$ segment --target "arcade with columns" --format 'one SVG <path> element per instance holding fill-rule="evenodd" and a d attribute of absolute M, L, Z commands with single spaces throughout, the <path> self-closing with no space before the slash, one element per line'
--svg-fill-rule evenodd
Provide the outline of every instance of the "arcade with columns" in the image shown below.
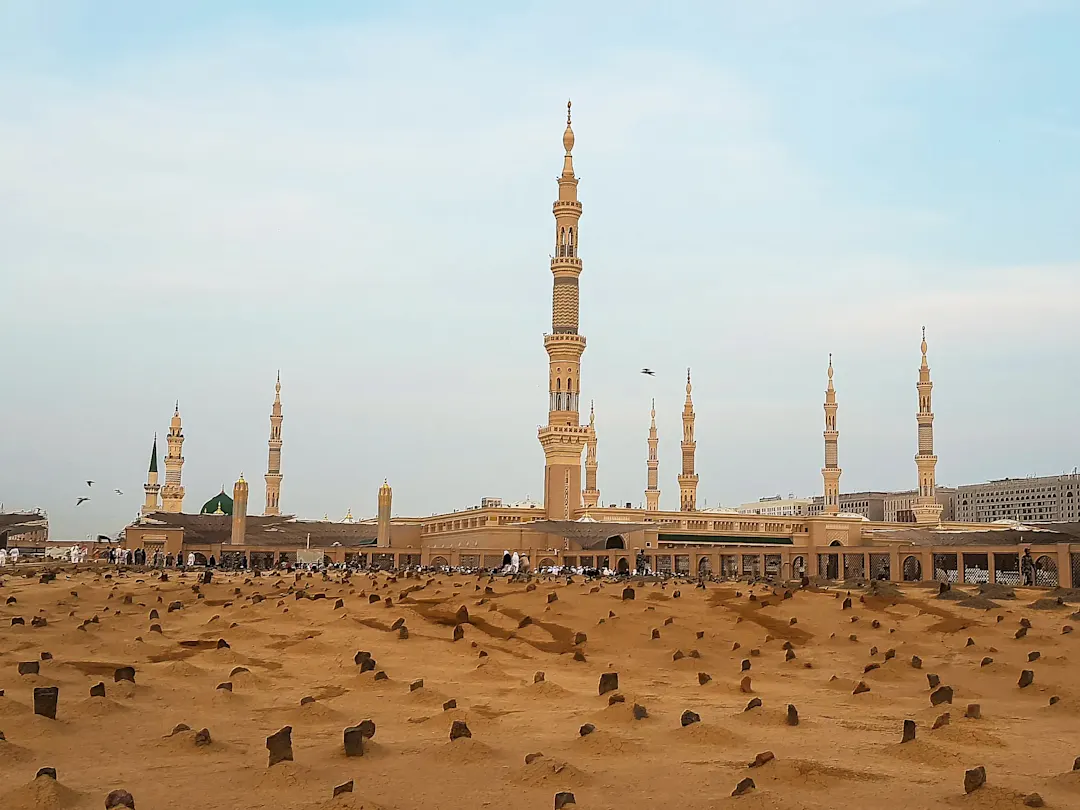
<path fill-rule="evenodd" d="M 915 524 L 871 523 L 860 515 L 840 513 L 838 403 L 830 354 L 824 398 L 823 514 L 806 517 L 773 517 L 698 508 L 695 427 L 691 372 L 686 373 L 678 511 L 661 511 L 655 400 L 650 410 L 644 508 L 600 506 L 596 411 L 591 405 L 587 424 L 581 423 L 582 361 L 587 344 L 579 324 L 580 226 L 582 211 L 573 159 L 575 138 L 569 102 L 562 142 L 564 152 L 554 205 L 554 252 L 549 264 L 553 282 L 551 331 L 542 337 L 548 360 L 548 413 L 537 437 L 544 456 L 543 503 L 507 506 L 488 498 L 480 507 L 423 518 L 392 516 L 392 492 L 385 482 L 378 492 L 378 518 L 362 521 L 307 520 L 282 512 L 282 411 L 280 374 L 271 411 L 263 515 L 247 515 L 248 485 L 241 475 L 230 498 L 223 492 L 198 514 L 183 512 L 183 433 L 178 404 L 168 430 L 164 486 L 158 486 L 157 444 L 155 436 L 141 516 L 125 529 L 126 545 L 227 561 L 241 556 L 254 567 L 315 558 L 387 567 L 424 566 L 498 567 L 505 549 L 527 554 L 534 569 L 568 565 L 630 573 L 643 555 L 651 570 L 682 575 L 810 577 L 826 580 L 924 580 L 1011 582 L 1019 573 L 1019 555 L 1028 548 L 1044 575 L 1044 583 L 1067 587 L 1080 580 L 1080 537 L 1064 524 L 1029 526 L 940 522 L 941 508 L 935 494 L 932 389 L 924 328 L 918 374 Z"/>

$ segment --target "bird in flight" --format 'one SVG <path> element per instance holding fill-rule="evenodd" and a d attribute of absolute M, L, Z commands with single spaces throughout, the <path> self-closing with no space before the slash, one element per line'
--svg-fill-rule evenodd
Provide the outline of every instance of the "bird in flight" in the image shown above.
<path fill-rule="evenodd" d="M 79 497 L 77 501 L 76 506 L 80 505 L 84 502 L 89 500 L 91 498 L 87 497 Z"/>
<path fill-rule="evenodd" d="M 93 485 L 95 482 L 92 480 L 87 480 L 86 483 L 88 487 Z"/>
<path fill-rule="evenodd" d="M 123 492 L 119 489 L 115 489 L 114 492 L 118 495 L 123 495 Z"/>
<path fill-rule="evenodd" d="M 640 373 L 651 376 L 655 376 L 655 372 L 651 369 L 647 368 L 643 368 Z"/>

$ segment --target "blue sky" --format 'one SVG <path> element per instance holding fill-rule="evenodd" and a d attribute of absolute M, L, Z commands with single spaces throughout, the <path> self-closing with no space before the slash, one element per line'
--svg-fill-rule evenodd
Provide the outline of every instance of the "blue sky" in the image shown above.
<path fill-rule="evenodd" d="M 165 432 L 176 398 L 185 421 L 187 510 L 244 472 L 260 505 L 274 372 L 281 367 L 285 410 L 282 507 L 305 516 L 371 515 L 384 476 L 395 486 L 395 513 L 422 514 L 541 493 L 543 460 L 534 430 L 546 417 L 544 332 L 550 325 L 552 214 L 566 97 L 573 97 L 582 218 L 581 330 L 587 337 L 582 394 L 596 400 L 602 501 L 642 500 L 649 398 L 657 397 L 663 507 L 675 508 L 683 369 L 694 368 L 701 501 L 729 505 L 771 494 L 820 492 L 822 401 L 828 352 L 835 354 L 843 490 L 913 486 L 919 326 L 927 324 L 934 381 L 939 484 L 1070 470 L 1080 461 L 1074 404 L 1080 396 L 1080 214 L 1080 114 L 1074 100 L 1080 8 L 1068 1 L 604 3 L 262 3 L 0 2 L 0 338 L 8 383 L 0 399 L 0 499 L 8 508 L 47 507 L 57 538 L 118 530 L 138 509 L 152 434 Z M 73 508 L 87 477 L 126 492 Z"/>

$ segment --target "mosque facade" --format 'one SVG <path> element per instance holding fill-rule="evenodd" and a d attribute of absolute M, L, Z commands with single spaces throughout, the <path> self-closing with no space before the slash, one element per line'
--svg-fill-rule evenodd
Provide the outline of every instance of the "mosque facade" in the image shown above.
<path fill-rule="evenodd" d="M 841 511 L 837 390 L 830 354 L 824 400 L 823 504 L 819 514 L 790 516 L 757 515 L 699 508 L 692 378 L 688 368 L 683 406 L 678 511 L 660 510 L 658 442 L 654 401 L 647 439 L 645 507 L 602 506 L 597 478 L 599 445 L 594 408 L 581 424 L 582 360 L 587 344 L 579 324 L 580 224 L 582 210 L 573 160 L 575 137 L 568 103 L 562 168 L 554 207 L 554 250 L 550 263 L 553 289 L 551 331 L 542 337 L 548 360 L 548 415 L 537 435 L 544 458 L 543 504 L 506 505 L 488 498 L 479 507 L 424 518 L 392 517 L 392 489 L 385 483 L 378 493 L 378 518 L 364 521 L 306 520 L 282 511 L 283 416 L 279 373 L 271 413 L 263 514 L 248 515 L 248 485 L 241 475 L 230 498 L 223 490 L 196 514 L 184 512 L 182 421 L 177 403 L 168 432 L 164 485 L 159 487 L 156 436 L 145 486 L 146 499 L 140 517 L 124 530 L 127 545 L 224 560 L 240 556 L 253 565 L 268 565 L 317 557 L 336 562 L 358 561 L 385 567 L 411 565 L 498 567 L 506 549 L 528 556 L 533 567 L 568 565 L 630 572 L 644 559 L 651 570 L 691 575 L 709 572 L 724 575 L 909 580 L 942 578 L 960 581 L 989 572 L 992 581 L 1016 569 L 1021 544 L 1054 568 L 1055 582 L 1066 586 L 1080 580 L 1080 525 L 1034 527 L 941 522 L 941 506 L 936 492 L 930 369 L 924 328 L 917 385 L 916 489 L 911 505 L 915 523 L 870 523 L 864 516 Z"/>

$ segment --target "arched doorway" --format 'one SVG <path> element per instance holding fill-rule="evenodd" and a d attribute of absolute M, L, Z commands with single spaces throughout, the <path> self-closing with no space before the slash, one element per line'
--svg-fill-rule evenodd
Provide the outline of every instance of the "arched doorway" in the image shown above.
<path fill-rule="evenodd" d="M 199 552 L 194 552 L 194 561 L 196 565 L 206 565 L 207 561 L 206 557 L 203 553 Z"/>
<path fill-rule="evenodd" d="M 711 561 L 709 557 L 706 556 L 699 559 L 698 566 L 698 571 L 699 575 L 707 575 L 711 574 Z"/>
<path fill-rule="evenodd" d="M 905 558 L 902 567 L 903 580 L 907 582 L 916 582 L 921 581 L 921 563 L 918 557 L 913 555 Z"/>
<path fill-rule="evenodd" d="M 446 568 L 450 566 L 446 558 L 441 556 L 437 556 L 431 559 L 430 566 L 437 568 Z"/>
<path fill-rule="evenodd" d="M 539 569 L 545 569 L 552 568 L 556 567 L 556 561 L 549 557 L 545 557 L 540 560 L 539 565 Z"/>
<path fill-rule="evenodd" d="M 1057 563 L 1055 559 L 1047 555 L 1041 555 L 1035 561 L 1035 585 L 1041 587 L 1058 587 L 1058 574 Z"/>
<path fill-rule="evenodd" d="M 836 547 L 843 546 L 843 543 L 839 540 L 835 540 L 830 543 L 830 547 Z"/>
<path fill-rule="evenodd" d="M 792 571 L 793 577 L 801 578 L 806 572 L 806 562 L 804 557 L 800 555 L 793 557 L 792 564 Z"/>
<path fill-rule="evenodd" d="M 620 557 L 617 562 L 617 570 L 618 574 L 623 575 L 629 575 L 630 571 L 630 568 L 628 559 L 624 557 Z"/>
<path fill-rule="evenodd" d="M 624 539 L 621 535 L 617 535 L 608 538 L 605 544 L 605 549 L 625 550 L 625 543 Z"/>

